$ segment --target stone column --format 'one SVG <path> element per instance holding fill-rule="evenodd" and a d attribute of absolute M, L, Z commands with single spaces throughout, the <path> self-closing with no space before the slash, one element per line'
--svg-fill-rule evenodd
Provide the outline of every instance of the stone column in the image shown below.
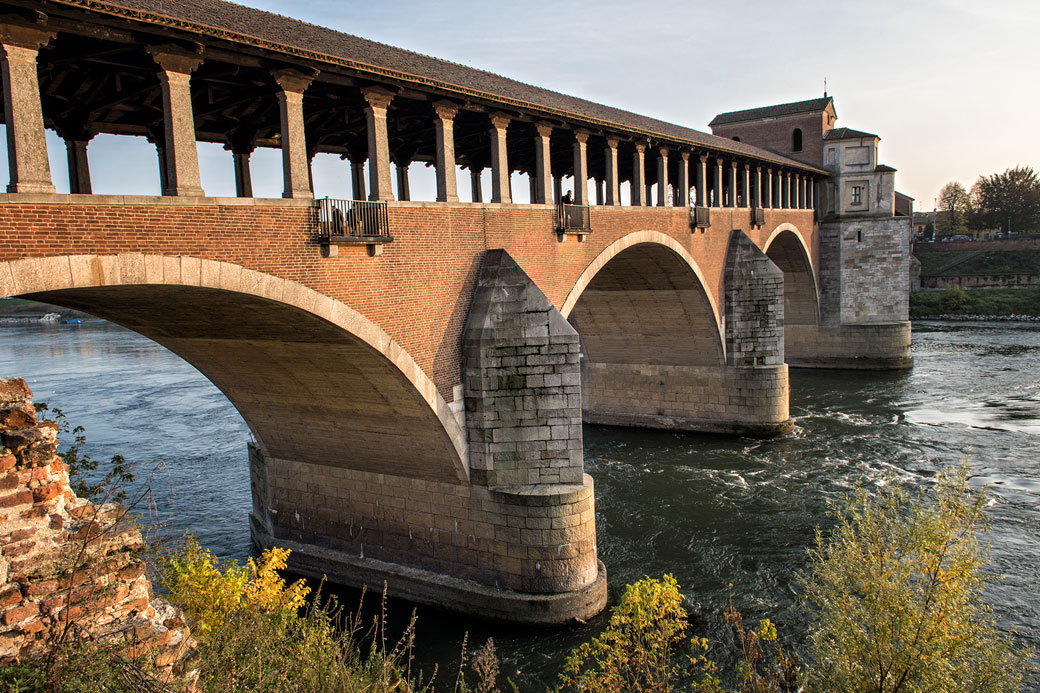
<path fill-rule="evenodd" d="M 553 179 L 551 169 L 550 137 L 552 130 L 552 125 L 546 122 L 537 122 L 536 127 L 537 134 L 534 139 L 535 151 L 535 170 L 532 178 L 534 182 L 532 202 L 536 204 L 550 204 L 554 202 L 553 191 Z"/>
<path fill-rule="evenodd" d="M 766 168 L 766 180 L 767 184 L 765 190 L 764 207 L 769 208 L 774 208 L 773 185 L 773 168 Z"/>
<path fill-rule="evenodd" d="M 755 166 L 756 173 L 755 176 L 755 193 L 753 199 L 755 208 L 760 208 L 763 206 L 762 183 L 762 166 Z"/>
<path fill-rule="evenodd" d="M 555 204 L 559 204 L 563 194 L 562 189 L 562 180 L 557 177 L 553 177 L 553 200 Z"/>
<path fill-rule="evenodd" d="M 587 148 L 588 131 L 576 130 L 575 135 L 575 141 L 573 145 L 574 188 L 574 204 L 585 205 L 589 204 L 588 197 Z"/>
<path fill-rule="evenodd" d="M 807 209 L 815 209 L 815 179 L 809 176 L 807 183 Z"/>
<path fill-rule="evenodd" d="M 684 151 L 680 153 L 681 159 L 678 168 L 677 194 L 676 205 L 687 209 L 690 205 L 689 162 L 690 152 Z"/>
<path fill-rule="evenodd" d="M 396 171 L 398 187 L 398 199 L 404 201 L 410 200 L 410 189 L 408 171 L 409 163 L 398 161 L 396 164 Z"/>
<path fill-rule="evenodd" d="M 607 145 L 604 151 L 605 160 L 606 176 L 605 184 L 606 190 L 606 205 L 611 206 L 616 206 L 621 204 L 620 197 L 618 163 L 618 157 L 617 148 L 620 141 L 616 138 L 607 138 L 606 143 Z"/>
<path fill-rule="evenodd" d="M 635 152 L 633 156 L 633 175 L 631 183 L 631 204 L 634 206 L 646 206 L 648 202 L 646 194 L 645 167 L 645 151 L 647 144 L 646 142 L 635 142 Z"/>
<path fill-rule="evenodd" d="M 716 164 L 713 168 L 713 200 L 711 206 L 716 207 L 722 207 L 722 187 L 723 165 L 721 160 L 716 159 Z"/>
<path fill-rule="evenodd" d="M 707 187 L 708 183 L 707 164 L 707 154 L 702 154 L 698 156 L 699 161 L 699 165 L 697 169 L 697 178 L 696 183 L 697 195 L 696 204 L 703 207 L 708 206 L 709 197 Z"/>
<path fill-rule="evenodd" d="M 733 208 L 738 206 L 737 198 L 738 170 L 739 163 L 732 160 L 729 172 L 729 197 L 727 201 L 727 206 Z"/>
<path fill-rule="evenodd" d="M 750 172 L 750 164 L 744 164 L 740 176 L 742 188 L 742 204 L 737 206 L 744 208 L 751 208 Z"/>
<path fill-rule="evenodd" d="M 148 47 L 149 52 L 160 68 L 158 75 L 162 89 L 165 127 L 164 150 L 166 164 L 163 194 L 169 196 L 204 196 L 201 184 L 190 88 L 190 74 L 202 61 L 201 56 L 173 46 Z"/>
<path fill-rule="evenodd" d="M 361 90 L 368 105 L 365 109 L 368 146 L 369 180 L 369 199 L 373 201 L 393 200 L 392 182 L 390 166 L 389 143 L 387 127 L 387 109 L 393 97 L 391 93 L 379 87 L 369 87 Z"/>
<path fill-rule="evenodd" d="M 302 101 L 304 92 L 313 80 L 313 76 L 304 74 L 292 69 L 275 70 L 272 75 L 278 87 L 277 96 L 280 110 L 284 189 L 282 198 L 302 198 L 313 197 L 309 176 L 310 164 L 307 150 Z"/>
<path fill-rule="evenodd" d="M 0 27 L 0 72 L 2 79 L 4 110 L 7 137 L 10 178 L 7 193 L 55 193 L 50 171 L 43 118 L 37 64 L 38 51 L 54 37 L 56 32 L 31 27 L 6 24 Z"/>
<path fill-rule="evenodd" d="M 510 185 L 510 170 L 508 161 L 507 140 L 507 128 L 511 120 L 509 116 L 501 113 L 493 113 L 490 117 L 492 126 L 491 135 L 492 203 L 511 204 Z"/>
<path fill-rule="evenodd" d="M 87 155 L 88 138 L 79 139 L 74 138 L 65 140 L 67 154 L 70 194 L 91 194 L 92 190 L 89 169 L 89 163 Z"/>
<path fill-rule="evenodd" d="M 454 143 L 453 121 L 459 109 L 452 102 L 440 101 L 433 104 L 435 113 L 437 117 L 435 122 L 436 138 L 436 150 L 437 202 L 459 202 L 456 174 L 456 167 Z"/>
<path fill-rule="evenodd" d="M 791 190 L 791 175 L 789 171 L 782 175 L 782 182 L 783 188 L 781 196 L 781 203 L 782 207 L 788 209 L 792 207 Z"/>
<path fill-rule="evenodd" d="M 471 166 L 470 169 L 471 194 L 472 202 L 477 203 L 483 203 L 481 175 L 483 170 L 483 167 L 478 168 Z"/>
<path fill-rule="evenodd" d="M 367 196 L 365 187 L 364 170 L 365 160 L 359 157 L 358 160 L 351 159 L 351 188 L 353 200 L 361 201 L 365 200 Z"/>
<path fill-rule="evenodd" d="M 246 198 L 253 197 L 251 182 L 250 158 L 252 147 L 238 146 L 232 145 L 231 148 L 233 160 L 236 186 L 236 196 Z"/>
<path fill-rule="evenodd" d="M 807 179 L 805 176 L 800 174 L 799 177 L 799 209 L 806 209 L 807 207 L 806 183 Z"/>
<path fill-rule="evenodd" d="M 604 203 L 604 187 L 603 182 L 598 178 L 593 178 L 594 182 L 595 196 L 595 204 L 598 206 L 602 206 Z"/>
<path fill-rule="evenodd" d="M 664 147 L 658 147 L 657 174 L 657 183 L 658 187 L 657 198 L 657 206 L 663 207 L 667 206 L 668 186 L 668 150 Z"/>

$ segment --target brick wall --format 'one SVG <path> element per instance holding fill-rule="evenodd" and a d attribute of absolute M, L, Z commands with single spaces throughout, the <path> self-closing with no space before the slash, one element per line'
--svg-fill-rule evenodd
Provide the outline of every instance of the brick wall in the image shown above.
<path fill-rule="evenodd" d="M 88 636 L 125 643 L 130 656 L 147 655 L 161 680 L 193 680 L 198 674 L 190 669 L 195 647 L 179 610 L 153 595 L 143 560 L 136 554 L 144 545 L 139 531 L 124 518 L 125 509 L 113 504 L 98 507 L 73 495 L 64 464 L 57 455 L 57 423 L 37 420 L 29 389 L 21 378 L 0 378 L 0 666 L 46 655 L 69 625 L 74 638 Z"/>

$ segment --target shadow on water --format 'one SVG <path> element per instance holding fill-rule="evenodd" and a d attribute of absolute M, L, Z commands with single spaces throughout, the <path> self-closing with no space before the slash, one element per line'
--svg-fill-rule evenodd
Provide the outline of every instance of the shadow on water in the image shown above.
<path fill-rule="evenodd" d="M 1005 577 L 988 595 L 1003 626 L 1014 626 L 1031 644 L 1040 644 L 1040 477 L 1040 378 L 1037 373 L 1040 327 L 1034 324 L 915 323 L 913 371 L 903 373 L 791 370 L 791 411 L 798 423 L 791 435 L 765 440 L 585 426 L 586 467 L 595 480 L 599 553 L 608 570 L 612 601 L 627 584 L 647 575 L 674 574 L 684 590 L 698 633 L 720 635 L 719 616 L 730 600 L 749 618 L 771 617 L 783 633 L 798 638 L 805 628 L 796 607 L 795 575 L 805 567 L 805 552 L 817 526 L 827 527 L 829 503 L 838 503 L 858 481 L 872 484 L 892 475 L 914 486 L 927 485 L 940 468 L 958 463 L 970 450 L 975 485 L 991 487 L 992 568 Z M 226 399 L 190 366 L 152 342 L 111 325 L 17 327 L 0 329 L 0 373 L 26 376 L 39 401 L 51 401 L 88 430 L 90 455 L 165 460 L 168 472 L 156 494 L 160 519 L 168 520 L 172 534 L 190 530 L 221 556 L 242 560 L 251 551 L 246 516 L 250 506 L 245 423 Z M 587 624 L 557 629 L 519 629 L 420 607 L 416 645 L 417 662 L 427 673 L 438 663 L 442 686 L 454 681 L 463 633 L 468 631 L 471 650 L 491 636 L 499 647 L 503 671 L 528 691 L 551 683 L 567 651 L 602 628 L 606 615 Z M 406 625 L 413 605 L 391 600 L 392 637 Z M 356 591 L 337 590 L 348 608 L 357 602 Z M 378 595 L 368 595 L 369 609 L 378 607 Z"/>

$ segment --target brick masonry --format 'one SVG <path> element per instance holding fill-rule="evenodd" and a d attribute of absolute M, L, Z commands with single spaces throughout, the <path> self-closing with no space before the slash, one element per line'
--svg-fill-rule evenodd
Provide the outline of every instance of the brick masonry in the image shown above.
<path fill-rule="evenodd" d="M 130 656 L 145 655 L 161 680 L 192 683 L 198 675 L 193 668 L 194 642 L 179 610 L 153 595 L 143 560 L 136 553 L 144 546 L 139 530 L 124 518 L 125 510 L 116 504 L 97 506 L 75 496 L 70 487 L 67 470 L 57 454 L 57 423 L 37 420 L 29 388 L 21 378 L 0 378 L 0 666 L 47 655 L 66 631 L 74 637 L 88 637 L 124 643 Z"/>

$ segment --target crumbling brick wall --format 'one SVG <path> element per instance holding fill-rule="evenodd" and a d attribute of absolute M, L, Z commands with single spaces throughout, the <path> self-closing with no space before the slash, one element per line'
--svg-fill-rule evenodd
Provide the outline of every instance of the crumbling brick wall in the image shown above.
<path fill-rule="evenodd" d="M 0 666 L 45 656 L 62 638 L 86 637 L 126 644 L 128 657 L 145 656 L 161 680 L 193 680 L 194 642 L 179 610 L 154 595 L 139 553 L 144 544 L 139 530 L 124 517 L 126 511 L 116 503 L 97 506 L 73 494 L 67 470 L 58 453 L 58 423 L 38 420 L 29 388 L 22 378 L 0 378 Z"/>

